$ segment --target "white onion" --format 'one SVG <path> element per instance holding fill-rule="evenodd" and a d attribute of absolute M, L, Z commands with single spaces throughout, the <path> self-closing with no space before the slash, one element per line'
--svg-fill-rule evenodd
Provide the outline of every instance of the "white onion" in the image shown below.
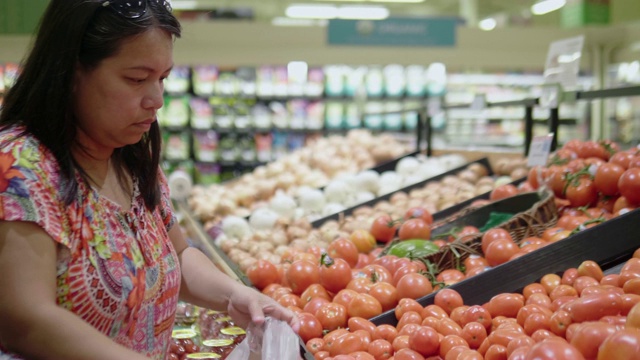
<path fill-rule="evenodd" d="M 223 219 L 222 224 L 222 230 L 224 234 L 228 237 L 233 238 L 242 238 L 251 235 L 252 231 L 247 220 L 241 217 L 235 216 L 228 216 Z"/>
<path fill-rule="evenodd" d="M 327 203 L 324 207 L 322 211 L 322 215 L 325 216 L 331 215 L 342 211 L 346 208 L 341 204 L 339 203 L 335 203 L 331 202 L 333 203 Z"/>
<path fill-rule="evenodd" d="M 278 213 L 266 207 L 264 207 L 255 210 L 251 215 L 249 219 L 249 223 L 254 229 L 259 230 L 265 230 L 272 229 L 276 223 L 279 217 Z"/>
<path fill-rule="evenodd" d="M 356 190 L 363 190 L 369 192 L 373 194 L 377 193 L 379 186 L 380 178 L 380 174 L 373 170 L 366 170 L 359 173 L 355 176 Z"/>
<path fill-rule="evenodd" d="M 344 204 L 347 198 L 351 192 L 350 186 L 344 181 L 340 180 L 333 180 L 325 187 L 324 192 L 324 196 L 327 202 L 331 203 Z"/>
<path fill-rule="evenodd" d="M 321 212 L 326 202 L 325 197 L 321 191 L 317 189 L 311 189 L 300 195 L 299 201 L 300 205 L 307 213 L 314 212 Z"/>
<path fill-rule="evenodd" d="M 281 216 L 288 218 L 293 218 L 295 214 L 295 210 L 297 206 L 296 201 L 291 197 L 282 193 L 278 193 L 276 196 L 271 199 L 269 203 L 269 207 L 274 211 Z"/>
<path fill-rule="evenodd" d="M 420 163 L 416 158 L 412 157 L 405 157 L 398 161 L 396 165 L 396 172 L 402 176 L 408 176 L 414 174 Z"/>

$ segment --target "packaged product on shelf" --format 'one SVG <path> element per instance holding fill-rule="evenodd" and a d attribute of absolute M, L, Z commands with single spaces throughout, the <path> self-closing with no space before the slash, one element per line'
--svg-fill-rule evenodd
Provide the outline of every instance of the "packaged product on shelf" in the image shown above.
<path fill-rule="evenodd" d="M 195 95 L 205 97 L 210 96 L 214 94 L 216 83 L 218 76 L 218 70 L 216 66 L 210 65 L 199 65 L 193 67 L 192 79 L 193 89 Z"/>
<path fill-rule="evenodd" d="M 227 99 L 218 97 L 212 97 L 208 99 L 213 109 L 214 126 L 219 129 L 230 129 L 234 127 L 234 116 L 233 109 L 226 103 Z"/>
<path fill-rule="evenodd" d="M 311 97 L 319 97 L 323 95 L 324 91 L 324 73 L 322 68 L 317 67 L 313 67 L 308 69 L 308 78 L 306 83 L 304 87 L 304 95 Z"/>
<path fill-rule="evenodd" d="M 277 128 L 284 129 L 288 129 L 290 125 L 289 113 L 285 103 L 280 101 L 271 101 L 269 104 L 269 108 L 272 112 L 271 117 L 271 121 L 273 126 Z"/>
<path fill-rule="evenodd" d="M 361 95 L 366 95 L 365 86 L 365 79 L 367 74 L 368 68 L 365 66 L 359 66 L 357 67 L 345 67 L 346 75 L 346 83 L 345 88 L 344 95 L 349 97 L 353 97 Z"/>
<path fill-rule="evenodd" d="M 220 70 L 215 86 L 215 90 L 214 90 L 217 95 L 228 96 L 236 96 L 239 92 L 239 82 L 236 76 L 235 71 L 229 70 Z"/>
<path fill-rule="evenodd" d="M 292 133 L 288 135 L 288 148 L 289 152 L 302 148 L 305 145 L 307 136 L 305 134 L 297 133 Z"/>
<path fill-rule="evenodd" d="M 362 127 L 362 119 L 361 114 L 360 107 L 356 102 L 352 102 L 345 105 L 345 119 L 344 123 L 346 129 L 357 129 Z"/>
<path fill-rule="evenodd" d="M 251 115 L 253 123 L 255 128 L 259 130 L 264 129 L 270 129 L 272 125 L 271 118 L 271 114 L 269 109 L 266 105 L 262 103 L 258 103 L 251 108 Z"/>
<path fill-rule="evenodd" d="M 191 111 L 190 124 L 191 128 L 196 129 L 210 129 L 214 126 L 213 115 L 213 111 L 211 106 L 206 99 L 197 97 L 192 97 L 189 101 Z"/>
<path fill-rule="evenodd" d="M 224 162 L 236 162 L 239 157 L 239 148 L 237 145 L 237 135 L 232 133 L 228 133 L 220 136 L 219 143 L 219 159 Z"/>
<path fill-rule="evenodd" d="M 275 79 L 274 88 L 274 96 L 281 97 L 286 97 L 288 94 L 288 72 L 286 66 L 277 66 L 274 70 L 274 81 Z"/>
<path fill-rule="evenodd" d="M 294 99 L 287 102 L 288 111 L 290 115 L 290 119 L 289 126 L 292 129 L 302 129 L 306 128 L 305 124 L 307 119 L 307 109 L 308 101 L 300 99 Z"/>
<path fill-rule="evenodd" d="M 277 131 L 273 131 L 272 134 L 273 143 L 272 148 L 272 159 L 277 159 L 287 154 L 288 152 L 288 134 L 285 132 Z"/>
<path fill-rule="evenodd" d="M 256 160 L 256 146 L 254 138 L 251 134 L 244 134 L 239 136 L 237 144 L 239 150 L 238 150 L 241 161 L 247 163 L 254 163 Z"/>
<path fill-rule="evenodd" d="M 168 131 L 163 133 L 163 139 L 164 149 L 163 158 L 167 160 L 185 160 L 189 159 L 190 155 L 190 135 L 188 131 L 168 132 Z"/>
<path fill-rule="evenodd" d="M 239 92 L 240 96 L 249 97 L 255 97 L 257 89 L 256 80 L 256 69 L 253 67 L 239 67 L 236 71 L 236 75 L 239 82 Z"/>
<path fill-rule="evenodd" d="M 383 72 L 380 67 L 370 67 L 367 72 L 365 79 L 365 83 L 366 93 L 368 97 L 382 97 L 384 94 L 384 88 L 385 86 Z"/>
<path fill-rule="evenodd" d="M 384 111 L 388 113 L 384 115 L 384 124 L 383 129 L 390 131 L 401 131 L 403 127 L 403 114 L 400 112 L 403 110 L 403 106 L 402 102 L 396 101 L 388 101 L 384 106 Z"/>
<path fill-rule="evenodd" d="M 165 92 L 169 94 L 183 94 L 187 93 L 190 89 L 190 68 L 187 66 L 174 66 L 169 75 L 166 79 L 164 84 L 165 86 Z"/>
<path fill-rule="evenodd" d="M 172 128 L 181 127 L 185 127 L 189 124 L 190 114 L 189 96 L 183 95 L 185 96 L 166 96 L 164 100 L 164 106 L 158 112 L 158 120 L 161 127 L 168 127 Z"/>
<path fill-rule="evenodd" d="M 162 166 L 163 170 L 165 174 L 169 175 L 176 171 L 181 171 L 194 178 L 194 164 L 192 160 L 169 160 L 163 157 Z"/>
<path fill-rule="evenodd" d="M 373 130 L 381 130 L 383 125 L 383 121 L 384 117 L 380 114 L 384 111 L 384 107 L 382 102 L 372 101 L 368 101 L 365 106 L 365 112 L 364 121 L 364 125 L 366 129 Z"/>
<path fill-rule="evenodd" d="M 259 133 L 254 135 L 254 139 L 256 146 L 256 160 L 259 162 L 265 163 L 272 160 L 272 145 L 273 137 L 271 133 Z"/>
<path fill-rule="evenodd" d="M 252 119 L 250 115 L 251 111 L 250 105 L 248 99 L 236 99 L 233 104 L 234 120 L 234 127 L 237 129 L 248 129 L 253 127 L 253 123 Z"/>
<path fill-rule="evenodd" d="M 199 184 L 204 185 L 216 184 L 221 182 L 221 174 L 220 165 L 215 163 L 203 162 L 196 162 L 194 165 L 194 177 L 195 183 Z"/>
<path fill-rule="evenodd" d="M 215 162 L 218 158 L 218 135 L 215 131 L 211 130 L 195 130 L 193 133 L 193 143 L 194 157 L 197 161 L 204 162 Z"/>
<path fill-rule="evenodd" d="M 383 71 L 384 77 L 384 94 L 388 97 L 402 97 L 405 93 L 405 71 L 403 66 L 395 64 L 391 64 L 386 66 L 385 66 Z"/>
<path fill-rule="evenodd" d="M 269 66 L 262 66 L 258 69 L 257 76 L 257 95 L 260 97 L 269 97 L 274 96 L 275 92 L 275 80 L 274 69 Z"/>
<path fill-rule="evenodd" d="M 345 95 L 345 71 L 343 66 L 339 65 L 329 65 L 324 68 L 325 76 L 325 92 L 326 96 L 331 97 L 339 97 Z"/>
<path fill-rule="evenodd" d="M 306 62 L 295 61 L 291 62 L 287 65 L 287 96 L 294 97 L 304 96 L 304 88 L 307 82 L 308 76 L 308 66 Z"/>
<path fill-rule="evenodd" d="M 323 128 L 323 119 L 325 108 L 324 101 L 308 101 L 306 108 L 306 116 L 304 128 L 309 129 L 315 130 L 319 130 Z"/>
<path fill-rule="evenodd" d="M 340 129 L 344 128 L 344 103 L 335 101 L 327 101 L 325 107 L 326 105 L 325 118 L 325 128 L 329 130 Z"/>
<path fill-rule="evenodd" d="M 421 105 L 419 101 L 405 101 L 404 104 L 404 110 L 403 117 L 402 122 L 403 120 L 403 126 L 406 131 L 413 131 L 417 128 L 418 118 L 418 111 L 409 111 L 415 109 L 419 109 Z"/>
<path fill-rule="evenodd" d="M 423 66 L 417 65 L 411 65 L 406 67 L 405 71 L 406 81 L 406 95 L 409 97 L 423 97 L 425 94 L 425 70 Z"/>

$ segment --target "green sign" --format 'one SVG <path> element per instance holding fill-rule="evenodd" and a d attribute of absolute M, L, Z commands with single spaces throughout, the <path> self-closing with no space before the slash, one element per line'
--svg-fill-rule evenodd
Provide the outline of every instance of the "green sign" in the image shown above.
<path fill-rule="evenodd" d="M 587 25 L 592 25 L 596 24 L 605 25 L 610 23 L 610 5 L 609 0 L 569 0 L 566 5 L 562 8 L 561 17 L 561 23 L 563 27 L 570 28 L 579 27 Z"/>
<path fill-rule="evenodd" d="M 461 21 L 457 18 L 448 17 L 446 18 L 390 18 L 382 20 L 330 20 L 328 26 L 328 44 L 333 45 L 393 46 L 453 47 L 456 43 L 456 27 Z"/>
<path fill-rule="evenodd" d="M 50 0 L 0 0 L 0 34 L 33 34 L 41 17 Z"/>

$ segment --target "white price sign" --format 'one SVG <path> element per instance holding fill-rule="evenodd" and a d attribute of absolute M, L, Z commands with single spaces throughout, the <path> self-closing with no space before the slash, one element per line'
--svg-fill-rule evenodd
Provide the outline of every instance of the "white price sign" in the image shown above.
<path fill-rule="evenodd" d="M 542 136 L 537 136 L 533 138 L 530 145 L 529 150 L 527 161 L 527 166 L 530 167 L 539 166 L 543 166 L 547 164 L 548 159 L 550 152 L 554 134 L 550 132 L 550 134 Z"/>

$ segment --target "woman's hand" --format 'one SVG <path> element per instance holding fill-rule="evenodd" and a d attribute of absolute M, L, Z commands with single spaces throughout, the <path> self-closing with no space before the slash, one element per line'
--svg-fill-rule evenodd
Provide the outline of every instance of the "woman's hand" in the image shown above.
<path fill-rule="evenodd" d="M 239 284 L 233 288 L 233 291 L 229 298 L 228 309 L 229 314 L 239 326 L 246 329 L 250 322 L 258 324 L 264 323 L 266 316 L 287 322 L 297 334 L 300 326 L 298 318 L 294 312 L 283 307 L 274 300 L 252 288 Z"/>

